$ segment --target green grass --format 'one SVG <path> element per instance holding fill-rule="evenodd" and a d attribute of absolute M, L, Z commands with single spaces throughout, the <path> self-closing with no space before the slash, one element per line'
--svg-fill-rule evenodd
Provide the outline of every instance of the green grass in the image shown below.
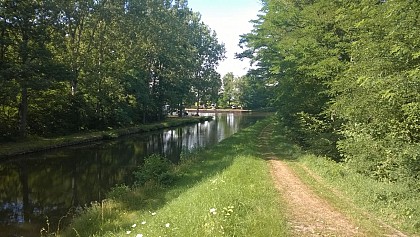
<path fill-rule="evenodd" d="M 286 221 L 283 215 L 285 210 L 271 178 L 267 162 L 261 159 L 256 143 L 259 132 L 266 125 L 266 121 L 257 124 L 236 134 L 210 149 L 197 151 L 183 156 L 181 165 L 174 167 L 177 181 L 170 187 L 165 187 L 152 183 L 147 183 L 141 187 L 119 187 L 109 194 L 111 198 L 100 204 L 94 205 L 79 217 L 64 231 L 59 232 L 58 236 L 135 236 L 139 234 L 147 236 L 290 236 Z"/>
<path fill-rule="evenodd" d="M 4 143 L 0 143 L 0 158 L 18 155 L 33 152 L 46 150 L 68 146 L 91 142 L 101 140 L 114 139 L 122 136 L 136 133 L 140 133 L 167 128 L 179 126 L 187 124 L 202 122 L 211 118 L 209 117 L 190 117 L 186 118 L 169 118 L 162 122 L 157 123 L 140 125 L 126 128 L 112 129 L 105 131 L 92 131 L 51 138 L 34 137 L 25 139 L 21 141 Z"/>
<path fill-rule="evenodd" d="M 263 160 L 259 153 L 258 140 L 261 131 L 270 121 L 266 120 L 236 134 L 214 147 L 183 155 L 181 164 L 172 168 L 176 176 L 175 183 L 169 187 L 150 182 L 140 187 L 118 186 L 110 193 L 108 199 L 87 209 L 67 229 L 56 231 L 57 236 L 138 236 L 221 236 L 291 236 L 290 228 L 287 224 L 284 202 L 274 187 L 267 162 Z M 305 183 L 309 185 L 316 193 L 350 218 L 370 236 L 383 236 L 388 231 L 381 227 L 385 223 L 414 236 L 419 236 L 420 194 L 412 191 L 408 185 L 403 183 L 387 183 L 379 182 L 351 171 L 342 164 L 338 164 L 325 158 L 306 153 L 287 139 L 278 128 L 269 141 L 269 148 L 287 163 Z"/>
<path fill-rule="evenodd" d="M 276 154 L 283 159 L 288 162 L 288 164 L 303 181 L 310 186 L 320 196 L 326 200 L 342 212 L 348 215 L 358 225 L 365 229 L 370 236 L 383 236 L 384 228 L 380 227 L 385 223 L 410 235 L 420 236 L 420 194 L 411 188 L 408 183 L 392 183 L 380 182 L 355 172 L 346 167 L 344 163 L 338 163 L 323 157 L 321 157 L 306 153 L 283 136 L 282 128 L 278 128 L 271 140 L 271 146 Z"/>
<path fill-rule="evenodd" d="M 307 155 L 300 160 L 301 164 L 309 168 L 319 175 L 326 183 L 329 187 L 333 187 L 338 190 L 357 207 L 363 207 L 358 209 L 345 210 L 355 216 L 362 212 L 369 213 L 376 221 L 381 220 L 397 229 L 404 231 L 412 235 L 420 235 L 420 194 L 412 190 L 408 184 L 404 183 L 394 183 L 380 182 L 347 169 L 344 165 L 323 158 Z M 301 167 L 296 167 L 303 174 Z"/>

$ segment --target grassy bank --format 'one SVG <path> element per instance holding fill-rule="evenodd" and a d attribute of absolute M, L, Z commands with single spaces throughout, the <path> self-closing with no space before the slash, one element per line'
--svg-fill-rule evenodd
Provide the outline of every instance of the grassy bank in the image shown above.
<path fill-rule="evenodd" d="M 259 155 L 255 137 L 266 123 L 257 124 L 236 134 L 210 149 L 197 151 L 193 153 L 183 155 L 181 164 L 172 168 L 175 175 L 175 182 L 170 186 L 162 186 L 150 181 L 143 186 L 131 187 L 122 186 L 116 188 L 109 194 L 110 198 L 100 204 L 94 205 L 74 221 L 72 225 L 65 230 L 57 234 L 61 236 L 287 236 L 288 232 L 286 222 L 282 214 L 284 208 L 280 205 L 281 201 L 271 178 L 268 165 Z"/>
<path fill-rule="evenodd" d="M 34 152 L 53 149 L 68 146 L 102 140 L 118 138 L 118 137 L 131 134 L 148 132 L 150 131 L 173 127 L 189 124 L 202 122 L 210 119 L 213 117 L 186 117 L 184 118 L 169 118 L 162 122 L 135 126 L 126 128 L 112 129 L 105 131 L 97 131 L 74 134 L 52 138 L 43 138 L 39 137 L 35 138 L 30 138 L 23 141 L 16 142 L 0 143 L 0 159 L 2 158 Z"/>
<path fill-rule="evenodd" d="M 412 189 L 408 183 L 396 183 L 380 182 L 359 174 L 348 169 L 343 165 L 338 164 L 330 160 L 310 155 L 306 155 L 301 158 L 300 165 L 293 168 L 310 184 L 314 186 L 320 184 L 314 178 L 309 176 L 305 167 L 309 168 L 313 172 L 320 176 L 327 185 L 318 191 L 331 198 L 340 198 L 344 200 L 350 201 L 359 208 L 345 211 L 357 218 L 361 214 L 367 214 L 372 220 L 377 221 L 381 226 L 388 225 L 405 232 L 412 236 L 420 236 L 420 193 Z M 332 186 L 333 188 L 340 191 L 342 195 L 330 195 L 324 190 L 331 190 Z M 340 201 L 336 203 L 340 206 Z"/>
<path fill-rule="evenodd" d="M 123 186 L 117 187 L 108 195 L 108 199 L 89 208 L 76 218 L 68 228 L 56 231 L 57 236 L 232 236 L 292 236 L 285 218 L 285 207 L 279 193 L 275 190 L 267 162 L 262 159 L 259 153 L 258 139 L 260 132 L 270 121 L 266 120 L 240 132 L 209 149 L 183 154 L 181 164 L 170 168 L 176 180 L 169 187 L 153 182 L 147 182 L 143 185 L 131 187 Z M 324 158 L 305 153 L 279 132 L 271 137 L 269 147 L 293 169 L 297 175 L 319 195 L 349 217 L 370 236 L 379 236 L 384 233 L 388 233 L 390 226 L 399 229 L 412 236 L 419 236 L 419 223 L 420 195 L 405 184 L 381 183 L 351 171 L 344 166 Z"/>
<path fill-rule="evenodd" d="M 370 232 L 372 236 L 375 236 L 389 226 L 401 230 L 411 236 L 420 236 L 420 193 L 414 189 L 407 183 L 398 183 L 380 182 L 355 172 L 347 168 L 344 163 L 337 163 L 324 157 L 320 157 L 306 153 L 299 148 L 282 135 L 282 128 L 277 128 L 276 135 L 272 137 L 271 146 L 280 157 L 287 161 L 289 165 L 302 180 L 311 187 L 320 196 L 327 200 L 344 213 L 351 217 L 357 224 Z"/>

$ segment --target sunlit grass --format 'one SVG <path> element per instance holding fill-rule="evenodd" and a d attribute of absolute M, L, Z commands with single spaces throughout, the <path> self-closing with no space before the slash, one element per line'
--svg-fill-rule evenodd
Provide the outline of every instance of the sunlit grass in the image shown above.
<path fill-rule="evenodd" d="M 158 209 L 149 212 L 143 211 L 134 216 L 125 224 L 126 228 L 122 232 L 122 236 L 128 231 L 146 236 L 280 236 L 285 234 L 285 225 L 278 202 L 278 196 L 273 187 L 267 171 L 266 163 L 254 157 L 246 156 L 237 156 L 232 165 L 225 170 L 202 181 Z M 127 228 L 132 226 L 136 224 L 136 228 Z"/>
<path fill-rule="evenodd" d="M 413 234 L 420 235 L 420 194 L 412 189 L 407 183 L 398 183 L 380 182 L 352 171 L 343 166 L 327 159 L 308 155 L 301 158 L 300 164 L 310 168 L 315 173 L 321 177 L 328 186 L 338 190 L 342 193 L 341 199 L 353 202 L 358 208 L 348 209 L 346 211 L 355 217 L 361 213 L 368 213 L 373 217 L 370 221 L 377 221 L 381 220 L 398 229 Z M 308 176 L 306 171 L 302 170 L 302 166 L 295 166 L 295 170 L 310 183 L 316 183 L 314 186 L 318 185 L 315 180 Z M 330 198 L 338 197 L 334 195 L 330 195 Z M 320 191 L 325 193 L 325 187 Z M 364 224 L 369 226 L 369 223 Z"/>
<path fill-rule="evenodd" d="M 279 195 L 275 188 L 269 172 L 268 164 L 258 154 L 256 137 L 265 123 L 259 123 L 252 127 L 234 135 L 213 148 L 184 155 L 181 164 L 173 169 L 177 175 L 175 184 L 170 187 L 166 187 L 150 182 L 141 187 L 128 187 L 122 186 L 115 189 L 110 195 L 112 199 L 91 208 L 77 219 L 64 233 L 57 233 L 62 236 L 135 236 L 139 237 L 148 236 L 288 236 L 288 231 Z"/>
<path fill-rule="evenodd" d="M 408 183 L 398 183 L 380 182 L 353 171 L 346 167 L 344 163 L 338 163 L 323 157 L 316 156 L 305 152 L 284 136 L 283 129 L 278 127 L 271 139 L 271 144 L 272 150 L 292 168 L 299 177 L 315 191 L 318 195 L 327 200 L 342 212 L 348 215 L 371 236 L 383 236 L 385 230 L 383 222 L 395 228 L 411 234 L 420 235 L 420 193 L 411 188 Z M 314 176 L 318 177 L 322 180 L 317 180 Z"/>
<path fill-rule="evenodd" d="M 183 155 L 181 164 L 173 168 L 176 175 L 175 184 L 167 188 L 151 181 L 140 187 L 130 187 L 124 186 L 116 187 L 107 200 L 90 208 L 87 212 L 77 218 L 73 224 L 58 236 L 133 236 L 137 237 L 156 236 L 291 236 L 284 215 L 285 208 L 279 194 L 274 188 L 267 162 L 263 160 L 257 146 L 261 129 L 267 125 L 265 121 L 234 135 L 211 149 L 203 149 Z M 369 235 L 381 237 L 386 231 L 379 219 L 397 228 L 413 234 L 419 234 L 419 193 L 409 193 L 410 188 L 402 184 L 381 183 L 352 172 L 341 165 L 329 160 L 306 153 L 279 133 L 272 136 L 268 142 L 268 147 L 287 163 L 305 183 L 312 187 L 315 192 L 349 217 Z"/>

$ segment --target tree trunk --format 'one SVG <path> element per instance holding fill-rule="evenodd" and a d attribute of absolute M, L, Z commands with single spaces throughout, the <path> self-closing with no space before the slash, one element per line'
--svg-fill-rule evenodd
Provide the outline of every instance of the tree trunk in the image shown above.
<path fill-rule="evenodd" d="M 183 108 L 183 102 L 182 97 L 180 101 L 179 108 L 178 117 L 183 117 L 183 111 L 184 113 Z"/>
<path fill-rule="evenodd" d="M 6 50 L 6 42 L 5 44 L 4 40 L 1 40 L 0 43 L 0 63 L 4 63 Z M 5 34 L 6 28 L 4 27 L 2 27 L 1 35 L 1 39 L 6 39 L 5 38 Z"/>
<path fill-rule="evenodd" d="M 77 88 L 78 90 L 77 86 L 78 84 L 77 77 L 71 81 L 71 95 L 74 96 L 77 92 Z"/>
<path fill-rule="evenodd" d="M 29 59 L 29 31 L 30 33 L 29 27 L 22 27 L 21 30 L 22 35 L 21 52 L 19 52 L 21 59 L 21 69 L 23 69 L 19 76 L 20 76 L 21 94 L 21 100 L 19 106 L 19 134 L 22 138 L 27 136 L 27 127 L 28 105 L 28 86 L 27 84 L 31 74 L 28 70 L 29 66 L 28 67 Z"/>
<path fill-rule="evenodd" d="M 28 92 L 26 87 L 23 87 L 21 93 L 21 101 L 19 105 L 19 135 L 22 137 L 26 137 L 27 135 L 27 124 L 28 104 Z"/>

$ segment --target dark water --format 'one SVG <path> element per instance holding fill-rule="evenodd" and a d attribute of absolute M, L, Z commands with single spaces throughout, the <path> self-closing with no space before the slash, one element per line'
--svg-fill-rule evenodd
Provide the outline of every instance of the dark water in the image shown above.
<path fill-rule="evenodd" d="M 241 113 L 224 114 L 209 114 L 215 116 L 213 121 L 140 135 L 133 135 L 110 141 L 67 148 L 17 157 L 13 160 L 0 163 L 0 236 L 40 236 L 40 231 L 43 227 L 51 232 L 56 230 L 60 218 L 64 216 L 76 207 L 82 207 L 94 201 L 101 201 L 110 189 L 116 185 L 131 182 L 131 174 L 136 167 L 142 164 L 144 157 L 154 153 L 162 154 L 175 163 L 177 162 L 182 151 L 213 145 L 244 128 L 265 116 L 261 114 Z M 70 218 L 62 218 L 63 222 Z"/>

